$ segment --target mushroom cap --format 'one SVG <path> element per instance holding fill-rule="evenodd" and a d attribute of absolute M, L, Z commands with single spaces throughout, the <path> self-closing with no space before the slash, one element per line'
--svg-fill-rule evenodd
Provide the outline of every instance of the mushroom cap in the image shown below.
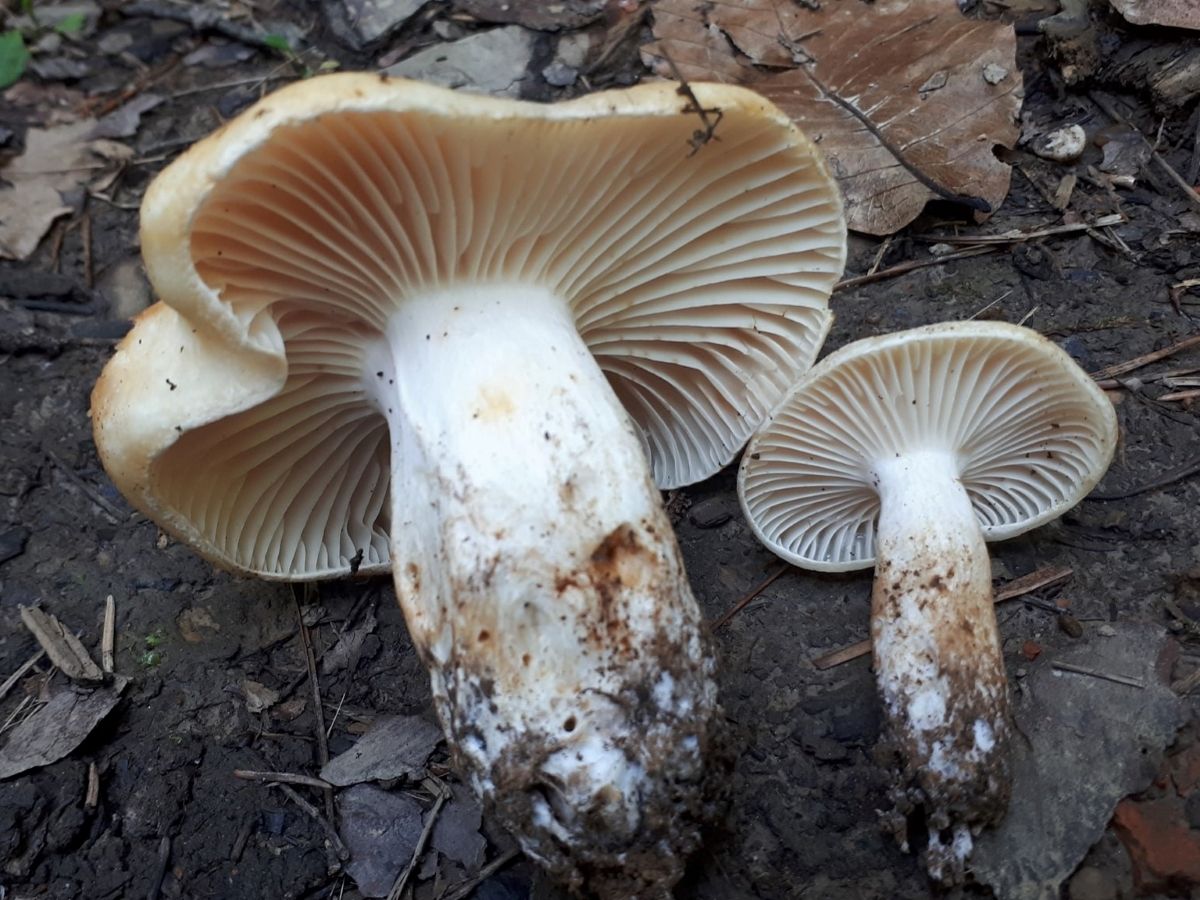
<path fill-rule="evenodd" d="M 388 431 L 361 389 L 362 342 L 377 337 L 406 296 L 471 281 L 533 284 L 559 293 L 574 313 L 579 332 L 630 415 L 643 429 L 656 482 L 665 489 L 701 480 L 729 462 L 785 390 L 812 362 L 832 320 L 827 300 L 845 260 L 845 231 L 837 188 L 814 145 L 774 106 L 752 91 L 724 85 L 691 84 L 702 107 L 722 114 L 711 140 L 692 148 L 702 120 L 674 83 L 652 83 L 548 105 L 473 95 L 378 75 L 336 74 L 305 80 L 270 95 L 179 157 L 152 182 L 142 205 L 141 241 L 148 274 L 162 301 L 136 323 L 96 387 L 92 407 L 97 444 L 108 473 L 133 504 L 216 563 L 268 577 L 291 579 L 342 576 L 359 550 L 363 573 L 387 568 Z"/>
<path fill-rule="evenodd" d="M 1116 417 L 1109 399 L 1066 353 L 1033 330 L 1005 323 L 966 321 L 933 325 L 853 342 L 825 358 L 800 380 L 750 441 L 739 471 L 739 498 L 757 537 L 778 555 L 799 567 L 827 571 L 846 571 L 874 566 L 879 497 L 874 481 L 877 466 L 904 453 L 941 451 L 957 462 L 957 476 L 969 496 L 986 541 L 1010 538 L 1054 519 L 1078 503 L 1101 478 L 1113 454 L 1117 436 Z"/>

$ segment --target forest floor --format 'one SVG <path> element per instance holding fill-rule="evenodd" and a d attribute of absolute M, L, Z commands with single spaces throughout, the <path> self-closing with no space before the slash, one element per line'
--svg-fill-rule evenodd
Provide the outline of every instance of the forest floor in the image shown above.
<path fill-rule="evenodd" d="M 549 101 L 648 78 L 638 47 L 649 39 L 654 4 L 611 42 L 614 4 L 562 2 L 525 22 L 498 0 L 416 3 L 389 33 L 369 40 L 347 24 L 341 0 L 253 9 L 273 22 L 256 31 L 229 14 L 181 22 L 178 4 L 75 2 L 61 7 L 76 16 L 53 47 L 53 7 L 38 5 L 33 64 L 0 99 L 0 154 L 19 155 L 31 130 L 91 119 L 108 121 L 104 136 L 132 150 L 98 163 L 96 178 L 56 184 L 66 207 L 23 261 L 0 261 L 0 678 L 20 674 L 0 695 L 0 746 L 66 684 L 45 659 L 21 668 L 39 649 L 19 610 L 35 604 L 58 618 L 98 659 L 106 596 L 115 598 L 115 671 L 129 679 L 113 709 L 61 759 L 0 781 L 0 898 L 349 898 L 362 896 L 321 824 L 279 788 L 233 776 L 236 769 L 318 774 L 315 705 L 300 631 L 309 633 L 322 662 L 317 679 L 330 755 L 345 751 L 381 715 L 432 719 L 429 686 L 386 579 L 324 584 L 310 594 L 222 574 L 129 509 L 101 469 L 91 437 L 88 393 L 130 318 L 153 300 L 138 258 L 137 205 L 148 182 L 176 154 L 275 86 L 327 69 L 379 69 L 479 34 L 504 33 L 503 43 L 472 51 L 455 84 Z M 1200 213 L 1166 168 L 1196 184 L 1196 105 L 1165 111 L 1133 83 L 1105 95 L 1156 145 L 1163 165 L 1142 159 L 1129 186 L 1094 176 L 1102 151 L 1091 143 L 1073 168 L 1015 149 L 1010 193 L 994 216 L 978 225 L 939 205 L 890 238 L 852 236 L 847 278 L 874 272 L 834 293 L 835 324 L 824 352 L 866 335 L 975 316 L 1023 323 L 1050 337 L 1092 374 L 1131 360 L 1142 364 L 1107 377 L 1123 433 L 1116 458 L 1097 493 L 1057 522 L 991 548 L 997 585 L 1050 569 L 1071 572 L 997 607 L 1022 745 L 1013 811 L 998 833 L 981 841 L 976 884 L 956 890 L 966 896 L 1068 897 L 1198 896 L 1200 835 L 1200 691 L 1193 676 L 1200 661 L 1200 400 L 1185 395 L 1200 382 L 1200 342 L 1173 349 L 1199 332 Z M 866 637 L 871 573 L 824 576 L 784 566 L 757 542 L 739 512 L 732 469 L 667 497 L 698 602 L 713 621 L 750 592 L 755 598 L 716 632 L 722 699 L 738 751 L 727 822 L 710 836 L 676 895 L 681 898 L 919 898 L 935 893 L 916 856 L 902 852 L 878 826 L 888 784 L 872 753 L 881 723 L 868 657 L 818 669 L 816 659 Z M 486 900 L 556 896 L 457 785 L 443 748 L 418 753 L 417 774 L 385 783 L 418 814 L 389 847 L 411 847 L 442 783 L 454 788 L 408 887 L 417 900 L 470 896 Z M 1087 87 L 1065 87 L 1037 29 L 1018 28 L 1026 122 L 1083 125 L 1090 135 L 1115 125 Z M 359 865 L 360 884 L 390 883 L 409 855 Z M 958 255 L 955 240 L 1008 234 L 978 255 Z M 1081 173 L 1067 206 L 1056 208 L 1053 193 L 1067 170 Z M 598 66 L 578 57 L 581 33 L 606 51 Z M 322 790 L 292 788 L 322 812 Z M 424 77 L 439 78 L 437 54 L 421 64 Z M 346 843 L 349 797 L 337 798 Z"/>

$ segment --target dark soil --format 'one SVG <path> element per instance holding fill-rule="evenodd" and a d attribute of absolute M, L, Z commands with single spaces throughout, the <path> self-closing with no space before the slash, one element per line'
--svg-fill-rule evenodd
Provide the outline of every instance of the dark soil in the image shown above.
<path fill-rule="evenodd" d="M 273 712 L 249 713 L 242 683 L 250 679 L 281 691 L 306 669 L 291 589 L 221 574 L 128 509 L 99 466 L 90 433 L 87 395 L 126 324 L 115 301 L 138 250 L 135 203 L 153 174 L 190 139 L 201 136 L 259 96 L 262 77 L 295 78 L 298 68 L 265 49 L 223 70 L 171 63 L 210 38 L 187 25 L 106 12 L 85 47 L 120 28 L 133 34 L 132 57 L 107 57 L 73 88 L 101 101 L 152 90 L 168 99 L 144 116 L 113 204 L 90 198 L 76 216 L 90 219 L 90 233 L 62 222 L 27 263 L 0 265 L 0 538 L 10 558 L 0 564 L 0 680 L 37 649 L 18 616 L 18 605 L 41 604 L 79 634 L 97 657 L 105 595 L 117 600 L 117 670 L 134 679 L 117 710 L 67 759 L 0 783 L 0 897 L 354 897 L 353 883 L 338 872 L 320 827 L 275 789 L 232 777 L 235 768 L 317 773 L 311 689 L 303 679 Z M 872 756 L 881 721 L 867 658 L 819 672 L 810 660 L 865 636 L 871 575 L 822 576 L 789 569 L 717 634 L 722 696 L 739 752 L 726 825 L 712 835 L 677 896 L 683 898 L 908 898 L 934 893 L 921 867 L 880 831 L 877 812 L 886 805 L 886 778 Z M 1129 219 L 1110 233 L 1127 253 L 1080 233 L 1004 247 L 989 255 L 947 262 L 835 294 L 837 321 L 825 352 L 859 337 L 971 315 L 1025 322 L 1055 340 L 1090 371 L 1168 346 L 1197 330 L 1200 299 L 1184 291 L 1172 305 L 1170 286 L 1200 275 L 1200 243 L 1186 225 L 1187 202 L 1170 182 L 1155 175 L 1118 194 L 1081 180 L 1070 209 L 1083 216 L 1122 211 Z M 993 548 L 995 576 L 1005 580 L 1047 565 L 1070 566 L 1075 575 L 1060 593 L 1084 631 L 1073 638 L 1045 610 L 1014 602 L 998 608 L 1010 679 L 1019 683 L 1031 640 L 1046 651 L 1093 639 L 1102 623 L 1128 620 L 1170 624 L 1162 606 L 1183 574 L 1200 566 L 1200 479 L 1192 475 L 1113 502 L 1086 501 L 1057 523 Z M 320 652 L 365 591 L 379 590 L 378 622 L 356 665 L 320 679 L 331 754 L 348 748 L 376 714 L 430 714 L 428 684 L 386 581 L 321 584 L 316 602 L 325 610 L 312 630 Z M 716 619 L 780 565 L 754 538 L 738 511 L 732 470 L 668 497 L 698 601 Z M 1167 389 L 1145 376 L 1200 364 L 1196 348 L 1133 373 L 1141 379 L 1114 393 L 1124 440 L 1100 492 L 1133 491 L 1200 459 L 1200 405 L 1155 400 Z M 384 46 L 352 50 L 325 29 L 326 13 L 311 5 L 291 17 L 302 26 L 317 23 L 307 43 L 350 69 L 438 40 L 437 22 L 475 29 L 447 3 L 433 3 Z M 1033 184 L 1052 192 L 1064 169 L 1017 151 L 1012 192 L 985 230 L 1036 229 L 1063 220 Z M 1033 37 L 1022 38 L 1028 110 L 1040 121 L 1105 121 L 1083 94 L 1062 90 Z M 921 257 L 939 237 L 974 229 L 938 208 L 883 247 L 881 268 Z M 1125 850 L 1110 831 L 1087 860 L 1121 896 L 1133 895 L 1133 873 Z M 528 864 L 518 861 L 487 881 L 475 897 L 550 897 Z M 1189 168 L 1196 125 L 1185 112 L 1166 118 L 1163 153 L 1178 171 Z M 592 87 L 628 82 L 640 72 L 635 36 L 588 78 Z M 541 78 L 558 35 L 538 33 L 525 95 L 542 100 L 585 89 L 554 89 Z M 468 872 L 444 861 L 440 876 L 424 870 L 415 897 L 432 898 Z M 19 148 L 24 128 L 45 110 L 4 101 L 0 112 Z M 848 274 L 864 273 L 882 248 L 879 241 L 854 238 Z M 35 672 L 2 701 L 0 725 L 45 678 Z M 1135 93 L 1126 105 L 1145 133 L 1156 134 L 1160 121 Z M 1196 666 L 1200 643 L 1182 636 L 1176 679 Z M 99 772 L 99 805 L 84 803 L 89 763 Z M 489 860 L 509 846 L 493 834 Z"/>

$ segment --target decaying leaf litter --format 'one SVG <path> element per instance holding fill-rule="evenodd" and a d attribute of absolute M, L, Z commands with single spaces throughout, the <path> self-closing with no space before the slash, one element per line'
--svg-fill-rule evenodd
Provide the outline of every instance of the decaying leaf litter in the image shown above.
<path fill-rule="evenodd" d="M 544 100 L 647 77 L 641 58 L 669 40 L 674 4 L 564 4 L 561 19 L 472 4 L 370 4 L 373 44 L 362 44 L 363 12 L 332 2 L 289 21 L 285 10 L 231 9 L 224 19 L 263 39 L 244 43 L 209 24 L 158 17 L 147 3 L 137 15 L 87 13 L 79 31 L 40 48 L 31 34 L 32 61 L 87 62 L 87 75 L 26 74 L 3 94 L 9 160 L 29 149 L 29 132 L 122 115 L 126 153 L 100 157 L 75 143 L 70 184 L 55 190 L 64 209 L 23 262 L 3 263 L 4 420 L 4 505 L 0 677 L 20 672 L 39 648 L 16 608 L 41 605 L 99 657 L 106 594 L 116 597 L 115 671 L 131 678 L 123 697 L 64 758 L 0 782 L 5 887 L 97 895 L 354 896 L 338 846 L 353 847 L 344 792 L 300 783 L 277 789 L 232 775 L 237 769 L 321 779 L 312 709 L 318 696 L 332 764 L 385 716 L 428 716 L 428 691 L 386 586 L 376 607 L 363 583 L 324 585 L 301 612 L 313 639 L 313 680 L 288 591 L 224 578 L 129 514 L 99 470 L 87 433 L 86 394 L 126 316 L 149 299 L 137 276 L 135 208 L 148 178 L 164 161 L 270 87 L 323 69 L 401 66 L 420 55 L 420 74 L 447 80 Z M 857 28 L 906 10 L 854 3 L 741 5 L 771 19 L 727 22 L 715 6 L 703 31 L 719 67 L 738 66 L 739 80 L 802 79 L 805 65 L 845 103 L 900 103 L 917 129 L 887 140 L 897 149 L 920 136 L 922 107 L 963 81 L 975 92 L 1023 83 L 1024 103 L 1008 112 L 1008 126 L 958 148 L 966 161 L 985 143 L 1009 187 L 987 195 L 983 178 L 956 183 L 952 165 L 904 159 L 957 199 L 948 199 L 884 156 L 873 157 L 915 200 L 915 223 L 862 228 L 888 237 L 855 240 L 828 349 L 866 335 L 972 315 L 1024 321 L 1060 343 L 1111 392 L 1123 427 L 1123 447 L 1099 494 L 1117 499 L 1086 502 L 1061 523 L 993 549 L 1001 583 L 1053 566 L 1072 569 L 1071 579 L 1043 585 L 998 609 L 1017 710 L 1032 742 L 1031 784 L 1056 785 L 1053 810 L 1014 811 L 978 873 L 1004 895 L 1029 897 L 1062 880 L 1070 897 L 1109 883 L 1161 892 L 1188 877 L 1187 860 L 1163 858 L 1146 836 L 1166 834 L 1189 847 L 1187 761 L 1196 757 L 1195 713 L 1198 423 L 1188 393 L 1196 368 L 1197 206 L 1181 184 L 1197 184 L 1195 92 L 1087 55 L 1098 35 L 1132 59 L 1188 37 L 1182 30 L 1148 34 L 1099 2 L 1078 17 L 1078 4 L 1037 2 L 974 8 L 963 30 L 1018 35 L 989 80 L 967 63 L 925 55 L 897 99 L 847 92 L 817 49 L 838 42 L 799 17 L 855 8 Z M 715 835 L 678 896 L 928 896 L 925 876 L 880 834 L 875 813 L 886 791 L 869 755 L 879 728 L 869 670 L 859 661 L 818 670 L 814 660 L 862 638 L 870 579 L 815 577 L 787 569 L 718 632 L 724 702 L 740 747 L 728 831 Z M 484 874 L 482 896 L 528 896 L 534 874 L 500 835 L 452 808 L 453 775 L 436 747 L 431 757 L 369 788 L 415 801 L 420 816 L 394 818 L 412 848 L 442 802 L 404 889 L 419 897 L 455 896 Z M 776 569 L 740 519 L 728 472 L 669 499 L 691 578 L 705 612 L 714 620 Z M 0 709 L 5 754 L 35 745 L 11 737 L 66 681 L 43 658 L 17 676 Z M 1128 724 L 1108 726 L 1075 750 L 1028 723 L 1088 731 L 1073 718 L 1093 703 L 1120 723 L 1147 716 L 1131 744 Z M 1035 152 L 1038 137 L 1077 124 L 1088 138 L 1077 161 L 1046 160 Z M 1141 795 L 1165 750 L 1163 794 Z M 412 860 L 400 859 L 381 877 L 392 887 Z M 666 45 L 685 78 L 693 58 Z M 455 840 L 437 838 L 441 821 L 459 823 Z M 138 112 L 141 97 L 165 98 Z"/>

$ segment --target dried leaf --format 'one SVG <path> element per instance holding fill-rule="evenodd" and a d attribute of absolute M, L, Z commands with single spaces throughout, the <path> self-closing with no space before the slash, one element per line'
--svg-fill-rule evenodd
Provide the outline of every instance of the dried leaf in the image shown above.
<path fill-rule="evenodd" d="M 335 785 L 342 787 L 367 781 L 419 775 L 433 750 L 442 738 L 441 730 L 428 720 L 415 716 L 381 717 L 351 749 L 330 760 L 321 771 L 321 778 Z"/>
<path fill-rule="evenodd" d="M 52 763 L 71 753 L 115 706 L 128 679 L 116 675 L 109 686 L 92 690 L 64 689 L 50 699 L 48 703 L 11 731 L 7 742 L 0 751 L 0 779 L 8 778 L 34 768 Z"/>
<path fill-rule="evenodd" d="M 279 692 L 259 682 L 245 678 L 241 684 L 241 689 L 247 705 L 247 710 L 253 714 L 260 713 L 278 703 L 280 698 Z"/>
<path fill-rule="evenodd" d="M 777 104 L 818 142 L 842 188 L 851 229 L 871 234 L 890 234 L 914 219 L 931 198 L 955 198 L 985 213 L 996 208 L 1007 194 L 1011 172 L 993 153 L 995 145 L 1014 146 L 1023 84 L 1015 60 L 1015 35 L 1009 24 L 964 18 L 953 0 L 884 0 L 868 5 L 856 0 L 825 0 L 816 11 L 787 0 L 745 0 L 696 4 L 695 0 L 659 0 L 654 9 L 656 41 L 643 47 L 644 59 L 661 75 L 672 75 L 664 50 L 686 79 L 748 84 Z"/>
<path fill-rule="evenodd" d="M 204 630 L 216 632 L 221 630 L 220 625 L 214 620 L 210 611 L 205 607 L 198 606 L 185 609 L 178 616 L 176 622 L 181 635 L 187 643 L 202 643 L 205 639 Z"/>
<path fill-rule="evenodd" d="M 321 674 L 327 675 L 334 674 L 356 663 L 361 654 L 363 644 L 367 636 L 375 631 L 377 624 L 377 618 L 372 604 L 364 613 L 357 624 L 339 634 L 337 642 L 323 655 L 320 668 Z"/>
<path fill-rule="evenodd" d="M 460 785 L 454 791 L 454 798 L 445 805 L 434 826 L 430 845 L 450 859 L 462 864 L 470 874 L 476 874 L 483 865 L 487 843 L 480 831 L 482 824 L 482 810 L 477 799 Z"/>
<path fill-rule="evenodd" d="M 62 625 L 56 617 L 39 608 L 20 606 L 19 610 L 21 619 L 54 664 L 69 678 L 74 680 L 97 682 L 104 680 L 104 674 L 77 637 Z"/>
<path fill-rule="evenodd" d="M 971 863 L 975 880 L 992 888 L 996 897 L 1026 900 L 1060 896 L 1060 887 L 1104 832 L 1121 797 L 1147 786 L 1155 778 L 1156 757 L 1173 739 L 1186 711 L 1184 705 L 1156 675 L 1155 667 L 1167 642 L 1162 626 L 1124 622 L 1114 623 L 1118 639 L 1081 643 L 1060 651 L 1055 661 L 1072 661 L 1097 672 L 1135 674 L 1146 686 L 1141 689 L 1095 677 L 1080 676 L 1062 677 L 1045 656 L 1032 666 L 1020 693 L 1013 696 L 1013 712 L 1023 738 L 1013 742 L 1013 791 L 1008 813 L 995 828 L 985 829 L 978 837 Z"/>
<path fill-rule="evenodd" d="M 119 164 L 131 158 L 132 150 L 110 138 L 133 135 L 143 113 L 163 101 L 155 95 L 142 95 L 99 121 L 86 119 L 43 129 L 29 128 L 25 137 L 25 151 L 0 171 L 0 177 L 8 185 L 0 188 L 0 258 L 25 259 L 32 253 L 55 220 L 72 211 L 62 200 L 60 193 L 84 186 L 103 174 L 110 164 Z M 7 100 L 15 88 L 5 94 Z"/>
<path fill-rule="evenodd" d="M 422 827 L 422 810 L 417 802 L 406 796 L 387 792 L 373 786 L 357 785 L 338 796 L 342 838 L 352 854 L 345 870 L 355 882 L 362 896 L 372 898 L 387 897 L 396 877 L 407 864 L 416 846 Z"/>

